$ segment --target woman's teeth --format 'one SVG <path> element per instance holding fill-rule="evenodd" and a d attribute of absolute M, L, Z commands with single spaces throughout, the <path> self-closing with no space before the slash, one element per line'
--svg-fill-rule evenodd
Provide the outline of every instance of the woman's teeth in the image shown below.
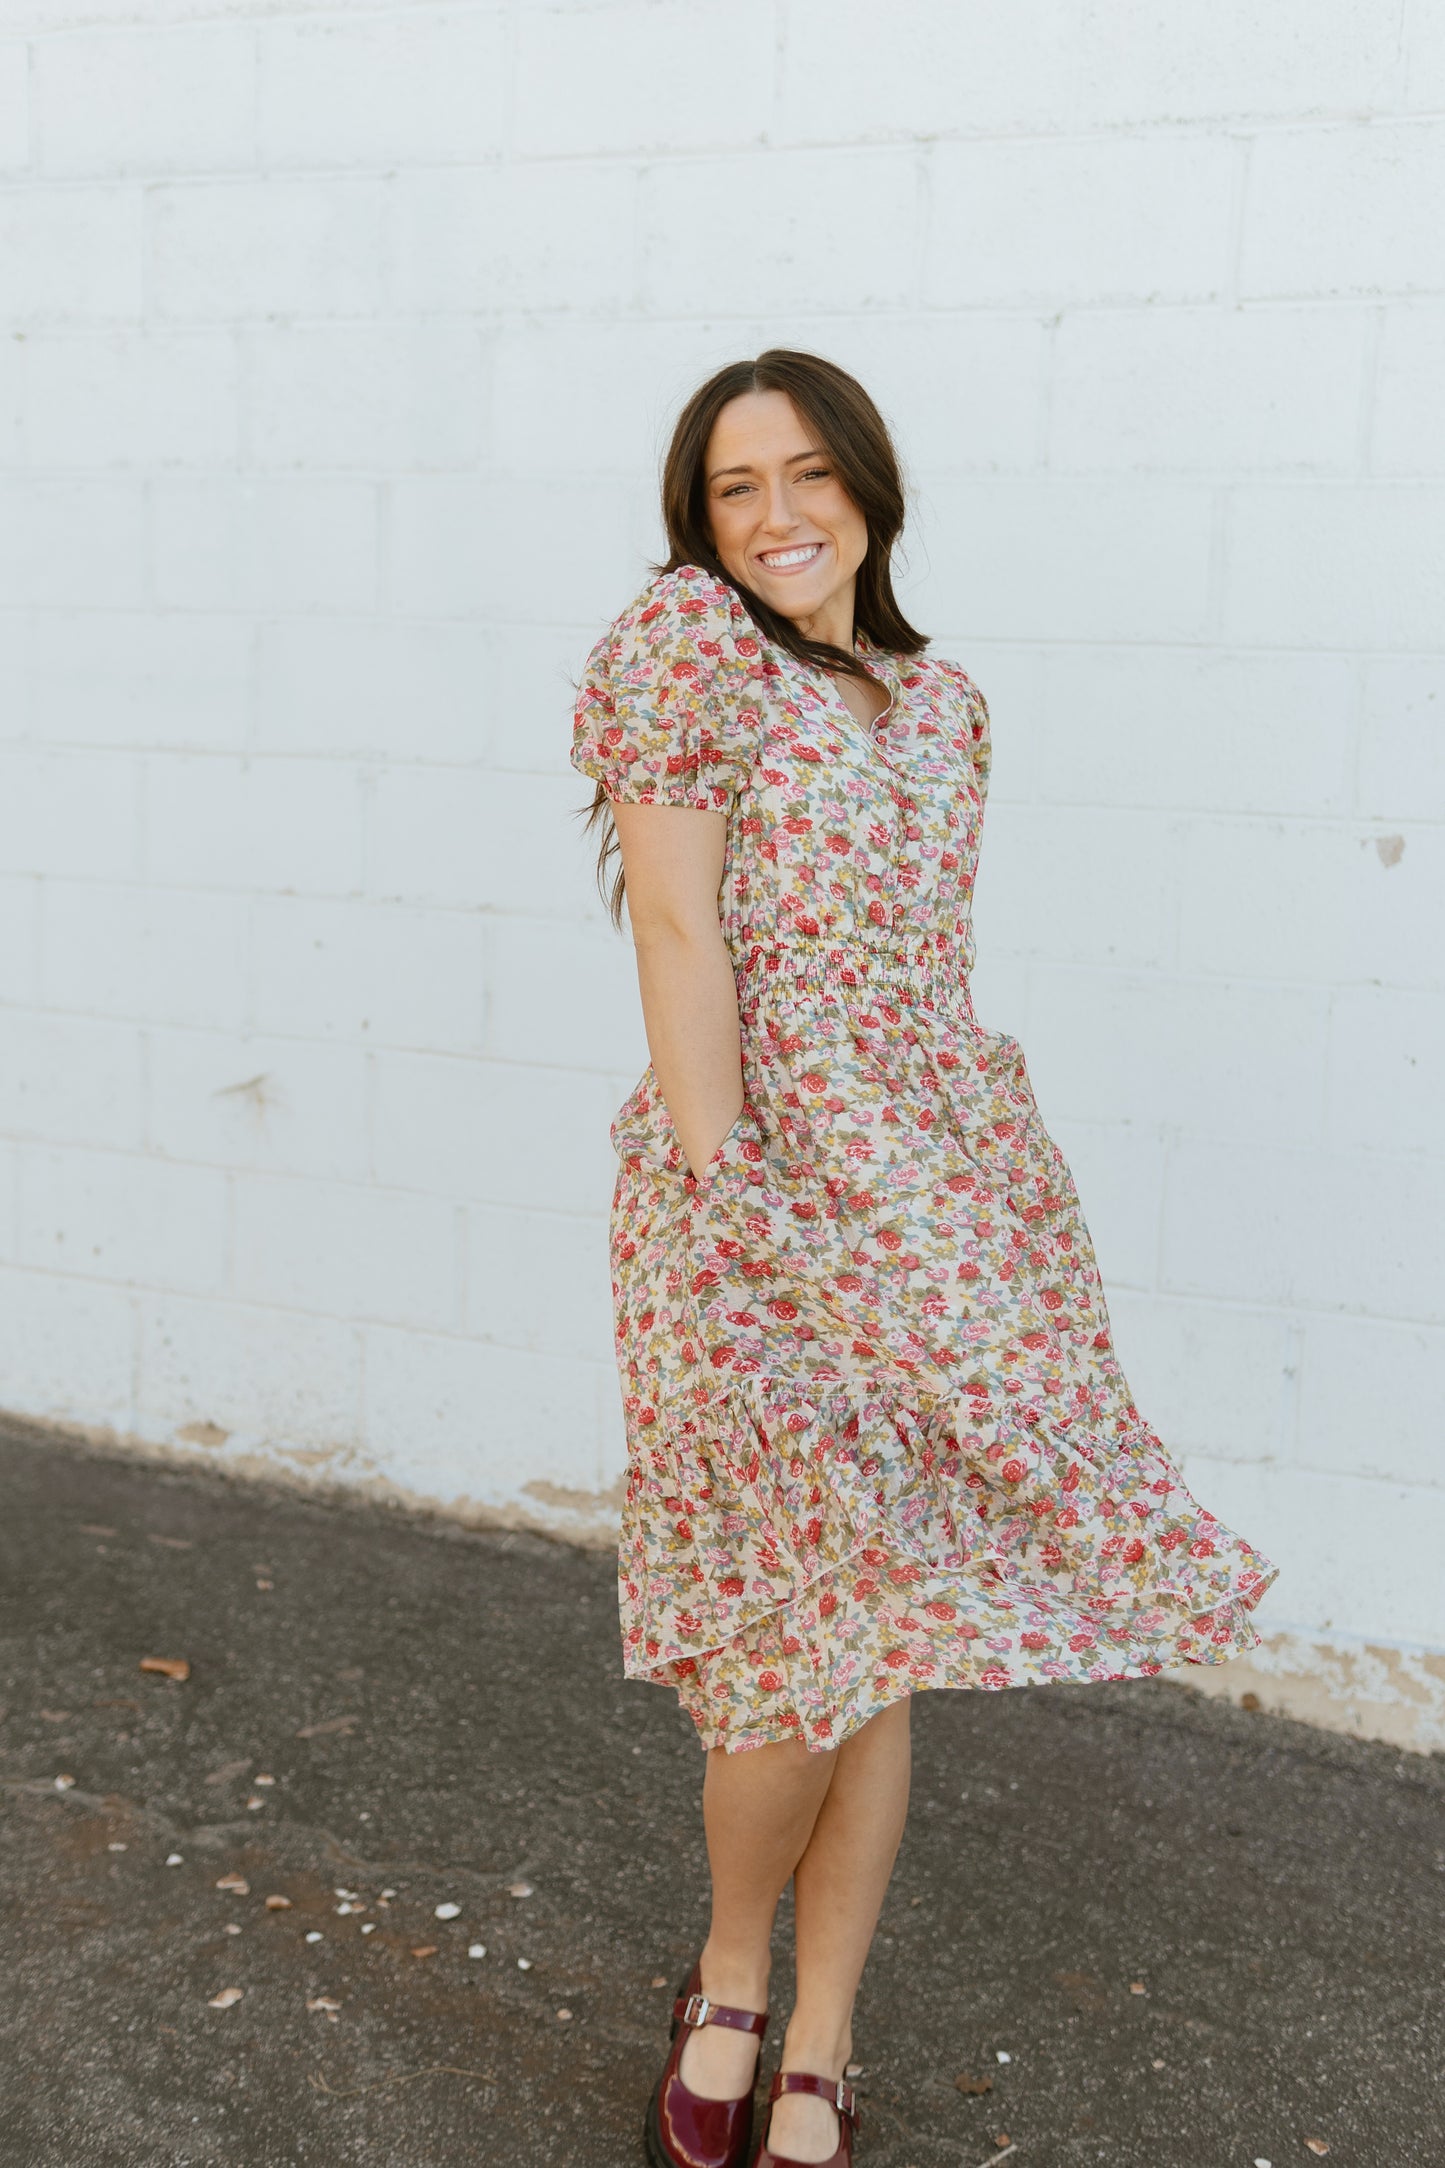
<path fill-rule="evenodd" d="M 809 562 L 819 554 L 822 545 L 810 545 L 775 553 L 763 553 L 760 560 L 770 569 L 787 569 Z"/>

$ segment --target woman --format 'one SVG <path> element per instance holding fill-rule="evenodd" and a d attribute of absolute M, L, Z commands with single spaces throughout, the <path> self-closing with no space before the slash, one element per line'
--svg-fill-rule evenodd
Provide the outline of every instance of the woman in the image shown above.
<path fill-rule="evenodd" d="M 676 2005 L 673 2047 L 648 2109 L 645 2137 L 652 2168 L 738 2168 L 747 2161 L 775 1906 L 794 1879 L 798 1978 L 757 2167 L 851 2162 L 856 2115 L 845 2079 L 856 1990 L 906 1817 L 910 1696 L 918 1690 L 1139 1677 L 1180 1662 L 1215 1664 L 1258 1644 L 1249 1614 L 1277 1570 L 1196 1503 L 1135 1406 L 1115 1355 L 1092 1247 L 1068 1167 L 1041 1124 L 1019 1043 L 974 1019 L 970 906 L 991 747 L 985 701 L 958 665 L 931 657 L 894 599 L 889 560 L 903 522 L 903 488 L 886 427 L 861 385 L 824 359 L 776 349 L 718 372 L 681 413 L 663 473 L 669 561 L 592 650 L 576 711 L 572 762 L 595 781 L 603 858 L 620 845 L 651 1063 L 612 1125 L 619 1163 L 612 1219 L 616 1331 L 631 1463 L 620 1566 L 626 1672 L 674 1685 L 707 1750 L 703 1800 L 712 1885 L 710 1934 Z"/>

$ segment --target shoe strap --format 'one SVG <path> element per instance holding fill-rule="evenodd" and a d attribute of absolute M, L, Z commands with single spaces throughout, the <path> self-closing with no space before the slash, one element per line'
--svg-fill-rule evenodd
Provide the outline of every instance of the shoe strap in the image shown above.
<path fill-rule="evenodd" d="M 713 2024 L 763 2037 L 768 2024 L 768 2014 L 748 2011 L 735 2007 L 716 2004 L 699 1990 L 677 2000 L 674 2005 L 674 2015 L 678 2022 L 691 2028 Z"/>
<path fill-rule="evenodd" d="M 823 2098 L 856 2127 L 859 2120 L 852 2089 L 842 2080 L 832 2080 L 808 2073 L 779 2071 L 772 2079 L 769 2098 L 773 2102 L 785 2094 L 812 2094 Z"/>

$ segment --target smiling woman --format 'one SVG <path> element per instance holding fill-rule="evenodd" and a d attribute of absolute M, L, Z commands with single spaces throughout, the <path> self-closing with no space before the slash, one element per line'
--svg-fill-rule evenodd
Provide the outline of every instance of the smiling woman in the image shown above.
<path fill-rule="evenodd" d="M 889 573 L 904 497 L 887 429 L 861 385 L 818 357 L 774 351 L 713 377 L 681 415 L 664 472 L 670 560 L 593 648 L 575 715 L 573 754 L 620 846 L 652 1063 L 614 1120 L 613 1282 L 630 1467 L 620 1571 L 626 1670 L 674 1686 L 709 1751 L 703 1797 L 714 1895 L 708 1943 L 679 1996 L 674 2045 L 650 2105 L 645 2136 L 654 2168 L 742 2168 L 777 1900 L 794 1879 L 798 1985 L 757 2168 L 851 2160 L 855 2118 L 846 2084 L 853 2002 L 907 1810 L 910 1697 L 917 1691 L 1145 1677 L 1173 1663 L 1217 1664 L 1258 1644 L 1250 1614 L 1276 1569 L 1196 1502 L 1128 1390 L 1073 1177 L 1041 1121 L 1019 1042 L 982 1026 L 971 1005 L 972 897 L 991 755 L 988 708 L 964 669 L 933 656 L 898 608 Z"/>

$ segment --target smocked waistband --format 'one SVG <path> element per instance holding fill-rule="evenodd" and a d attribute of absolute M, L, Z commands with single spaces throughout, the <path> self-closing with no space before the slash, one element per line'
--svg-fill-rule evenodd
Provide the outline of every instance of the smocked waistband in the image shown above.
<path fill-rule="evenodd" d="M 956 939 L 943 948 L 931 941 L 900 942 L 893 938 L 872 940 L 851 935 L 839 941 L 821 936 L 795 936 L 780 942 L 734 940 L 731 945 L 740 995 L 774 982 L 825 989 L 873 988 L 880 992 L 890 989 L 934 1002 L 944 998 L 968 1003 L 970 949 Z"/>

